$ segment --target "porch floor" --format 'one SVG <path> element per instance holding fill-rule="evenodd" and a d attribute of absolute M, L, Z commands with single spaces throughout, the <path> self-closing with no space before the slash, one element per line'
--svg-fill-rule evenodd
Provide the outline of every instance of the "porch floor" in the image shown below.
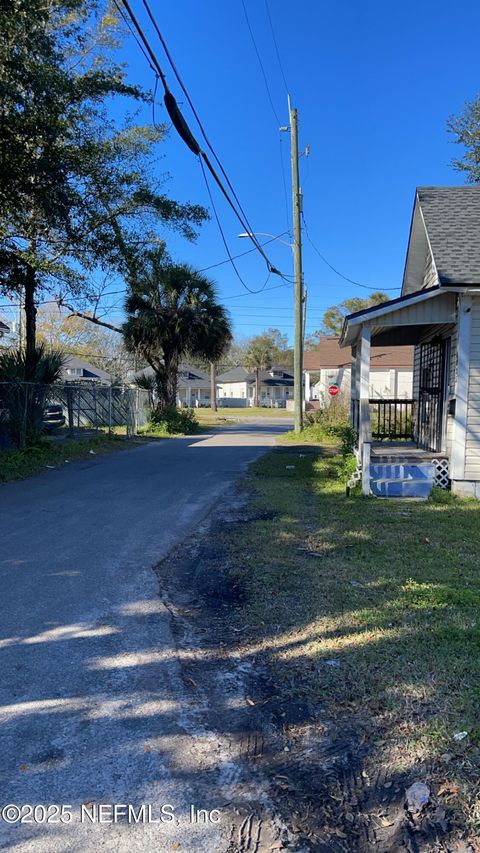
<path fill-rule="evenodd" d="M 427 462 L 436 459 L 440 459 L 447 458 L 447 453 L 427 451 L 418 447 L 413 441 L 405 441 L 393 442 L 385 441 L 383 442 L 373 442 L 371 446 L 371 459 L 377 461 L 392 462 L 396 462 L 400 460 L 403 462 Z"/>

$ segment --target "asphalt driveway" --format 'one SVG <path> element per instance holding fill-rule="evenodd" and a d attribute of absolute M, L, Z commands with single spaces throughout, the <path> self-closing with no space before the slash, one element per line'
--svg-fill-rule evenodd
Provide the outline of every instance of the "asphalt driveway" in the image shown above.
<path fill-rule="evenodd" d="M 0 486 L 0 806 L 66 806 L 62 809 L 23 809 L 21 823 L 15 809 L 5 810 L 0 825 L 0 849 L 19 851 L 168 850 L 227 851 L 229 842 L 213 780 L 225 773 L 225 757 L 196 722 L 194 707 L 181 678 L 169 613 L 162 603 L 153 567 L 196 528 L 209 509 L 252 460 L 275 442 L 275 435 L 290 428 L 288 422 L 246 423 L 208 436 L 154 442 L 104 457 L 94 456 L 28 480 Z M 197 822 L 195 809 L 205 810 Z M 113 815 L 113 804 L 122 807 Z"/>

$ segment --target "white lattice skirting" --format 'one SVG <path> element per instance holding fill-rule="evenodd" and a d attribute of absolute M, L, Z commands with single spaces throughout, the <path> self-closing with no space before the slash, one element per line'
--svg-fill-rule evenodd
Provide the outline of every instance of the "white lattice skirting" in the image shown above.
<path fill-rule="evenodd" d="M 443 458 L 441 459 L 433 459 L 432 462 L 435 468 L 434 484 L 444 489 L 448 489 L 450 485 L 449 470 L 449 464 L 448 459 Z"/>
<path fill-rule="evenodd" d="M 362 466 L 360 453 L 358 448 L 354 448 L 353 452 L 356 458 L 357 462 L 357 467 L 348 480 L 346 484 L 348 489 L 354 488 L 357 484 L 361 482 L 362 478 Z"/>

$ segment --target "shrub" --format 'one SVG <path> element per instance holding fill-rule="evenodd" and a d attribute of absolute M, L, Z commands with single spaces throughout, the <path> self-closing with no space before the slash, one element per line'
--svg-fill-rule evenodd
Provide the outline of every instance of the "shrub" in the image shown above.
<path fill-rule="evenodd" d="M 11 441 L 18 447 L 22 447 L 26 444 L 36 444 L 42 432 L 44 411 L 51 391 L 51 385 L 60 378 L 65 357 L 60 351 L 48 351 L 42 344 L 36 348 L 32 366 L 27 365 L 25 352 L 21 350 L 7 351 L 0 354 L 0 422 Z"/>
<path fill-rule="evenodd" d="M 152 413 L 150 424 L 146 428 L 147 432 L 155 432 L 168 435 L 179 434 L 195 434 L 199 429 L 199 423 L 196 417 L 194 410 L 190 408 L 182 409 L 178 409 L 174 407 L 169 407 L 164 409 L 160 412 L 156 411 Z"/>
<path fill-rule="evenodd" d="M 349 405 L 348 400 L 341 396 L 332 400 L 328 407 L 311 412 L 306 414 L 306 432 L 314 434 L 317 440 L 326 439 L 335 439 L 340 442 L 342 454 L 345 457 L 351 454 L 356 443 L 357 437 L 356 432 L 350 423 L 349 412 Z"/>

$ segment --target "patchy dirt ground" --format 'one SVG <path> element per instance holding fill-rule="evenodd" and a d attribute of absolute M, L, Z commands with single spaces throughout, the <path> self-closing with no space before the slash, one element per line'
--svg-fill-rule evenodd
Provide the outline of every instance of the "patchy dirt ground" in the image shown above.
<path fill-rule="evenodd" d="M 248 553 L 248 523 L 259 519 L 241 488 L 235 490 L 217 507 L 197 534 L 157 567 L 164 602 L 170 610 L 185 684 L 194 701 L 195 727 L 202 726 L 206 739 L 219 743 L 225 757 L 221 796 L 231 824 L 231 853 L 280 849 L 340 853 L 375 850 L 384 853 L 399 851 L 476 853 L 480 846 L 449 838 L 445 791 L 440 801 L 433 785 L 428 805 L 418 814 L 407 809 L 405 791 L 413 779 L 394 773 L 387 765 L 379 764 L 370 749 L 371 723 L 367 716 L 346 707 L 335 719 L 293 678 L 281 686 L 275 682 L 258 639 L 242 621 L 242 589 L 230 574 L 225 544 L 232 526 L 241 525 L 245 531 L 245 548 Z"/>

